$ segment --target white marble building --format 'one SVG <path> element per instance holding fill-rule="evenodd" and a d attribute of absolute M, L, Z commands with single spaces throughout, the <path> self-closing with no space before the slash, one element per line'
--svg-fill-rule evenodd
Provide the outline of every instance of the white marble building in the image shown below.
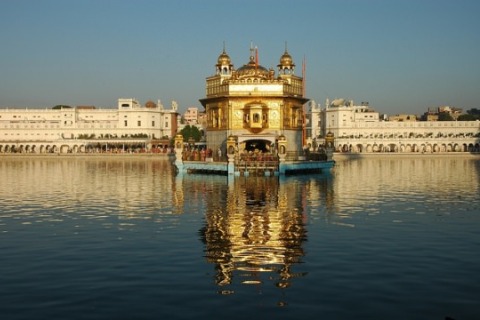
<path fill-rule="evenodd" d="M 371 152 L 480 152 L 480 121 L 384 121 L 378 112 L 374 111 L 367 103 L 355 104 L 352 100 L 348 101 L 344 99 L 336 99 L 331 102 L 327 100 L 324 109 L 312 102 L 308 107 L 308 118 L 307 131 L 309 135 L 309 142 L 311 146 L 321 143 L 323 137 L 329 132 L 333 133 L 335 137 L 335 147 L 337 152 L 352 152 L 356 153 Z"/>
<path fill-rule="evenodd" d="M 160 101 L 143 106 L 135 99 L 123 99 L 118 99 L 118 107 L 102 109 L 91 106 L 67 107 L 44 109 L 30 109 L 8 108 L 0 109 L 0 153 L 17 152 L 31 152 L 35 153 L 56 152 L 64 153 L 71 152 L 85 152 L 89 145 L 113 145 L 121 146 L 136 144 L 148 148 L 152 141 L 172 138 L 177 132 L 177 104 L 173 101 L 171 108 L 165 109 Z"/>

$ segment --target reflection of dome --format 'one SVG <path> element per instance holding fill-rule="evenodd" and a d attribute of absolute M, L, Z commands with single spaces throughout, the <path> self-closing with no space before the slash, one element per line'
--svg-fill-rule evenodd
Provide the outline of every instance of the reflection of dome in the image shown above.
<path fill-rule="evenodd" d="M 268 77 L 269 73 L 269 70 L 262 66 L 257 64 L 255 60 L 255 57 L 251 56 L 250 55 L 250 60 L 248 64 L 244 65 L 243 66 L 236 70 L 236 74 L 240 77 L 245 76 L 263 76 Z"/>

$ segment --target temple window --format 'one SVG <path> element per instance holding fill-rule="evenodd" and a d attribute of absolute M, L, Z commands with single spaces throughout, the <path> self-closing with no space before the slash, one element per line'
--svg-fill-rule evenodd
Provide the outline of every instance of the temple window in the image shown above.
<path fill-rule="evenodd" d="M 218 109 L 213 109 L 212 112 L 212 127 L 219 127 L 220 123 L 220 119 Z"/>

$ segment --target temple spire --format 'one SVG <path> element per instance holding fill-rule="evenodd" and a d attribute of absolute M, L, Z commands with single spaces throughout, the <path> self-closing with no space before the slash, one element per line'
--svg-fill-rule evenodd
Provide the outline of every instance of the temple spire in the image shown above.
<path fill-rule="evenodd" d="M 250 49 L 250 59 L 252 62 L 255 58 L 255 51 L 252 40 L 251 42 Z"/>

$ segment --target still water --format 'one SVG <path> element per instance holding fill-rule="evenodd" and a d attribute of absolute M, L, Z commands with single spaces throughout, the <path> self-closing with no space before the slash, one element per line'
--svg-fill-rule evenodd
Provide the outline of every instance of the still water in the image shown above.
<path fill-rule="evenodd" d="M 0 158 L 0 319 L 22 319 L 333 319 L 480 319 L 480 157 L 417 157 L 411 158 L 368 158 L 340 161 L 330 174 L 286 177 L 237 178 L 230 182 L 224 176 L 194 175 L 176 176 L 168 160 L 149 158 Z"/>

